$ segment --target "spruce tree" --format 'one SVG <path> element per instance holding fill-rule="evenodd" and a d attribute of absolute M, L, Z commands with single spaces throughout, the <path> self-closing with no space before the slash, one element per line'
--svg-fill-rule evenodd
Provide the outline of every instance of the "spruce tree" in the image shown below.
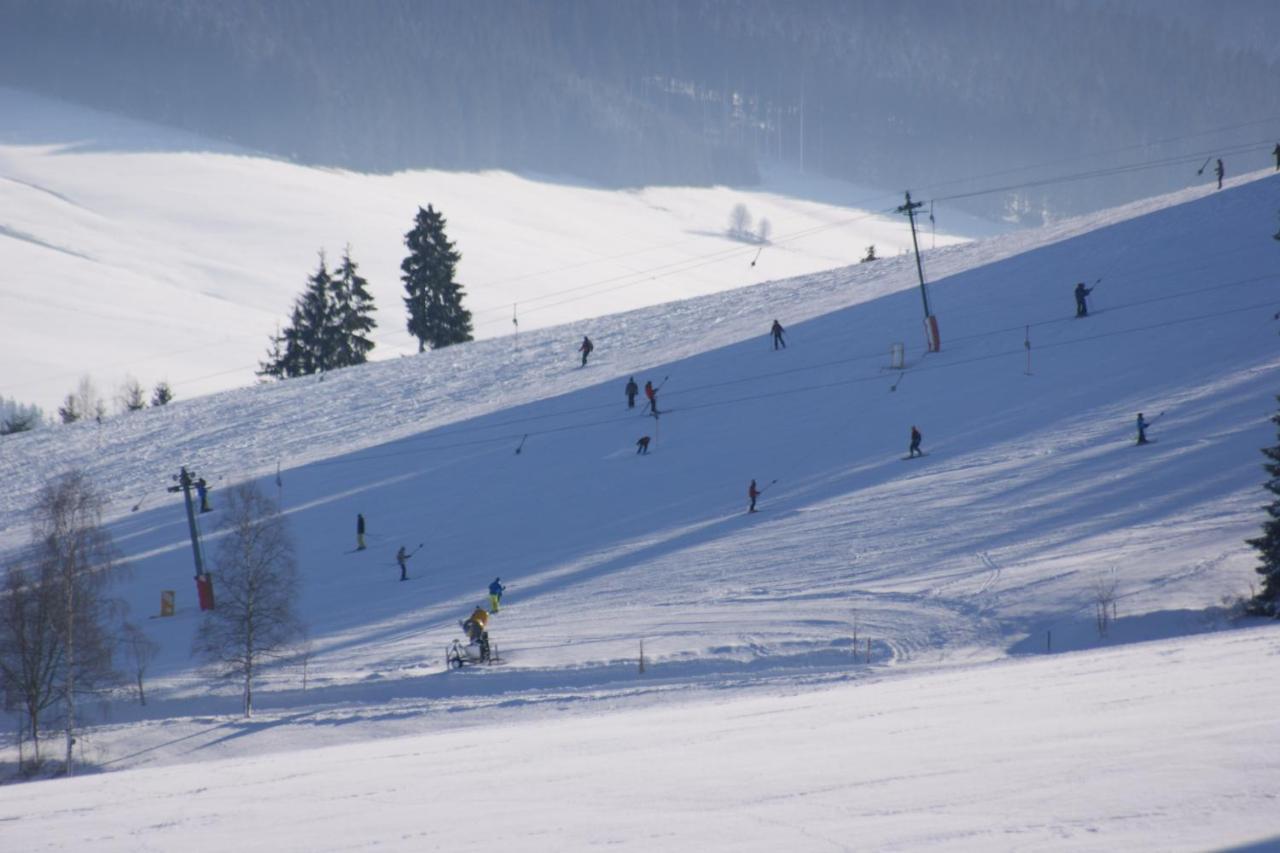
<path fill-rule="evenodd" d="M 1270 461 L 1263 466 L 1271 477 L 1264 487 L 1277 497 L 1265 508 L 1269 517 L 1263 524 L 1263 535 L 1246 542 L 1260 552 L 1262 563 L 1255 569 L 1263 578 L 1261 589 L 1250 602 L 1250 612 L 1271 617 L 1280 617 L 1280 444 L 1271 447 L 1263 448 L 1262 452 Z M 1280 428 L 1280 412 L 1270 419 Z"/>
<path fill-rule="evenodd" d="M 367 288 L 367 280 L 357 274 L 357 265 L 351 260 L 349 245 L 344 251 L 342 261 L 333 278 L 332 288 L 336 338 L 335 366 L 342 367 L 365 363 L 369 352 L 374 348 L 374 343 L 367 336 L 377 325 L 371 315 L 374 310 L 373 298 Z"/>
<path fill-rule="evenodd" d="M 471 314 L 462 306 L 463 288 L 453 280 L 460 255 L 445 235 L 445 218 L 430 205 L 426 210 L 419 208 L 413 229 L 405 235 L 405 242 L 410 252 L 401 265 L 402 279 L 406 293 L 404 300 L 409 315 L 407 329 L 418 340 L 420 353 L 428 346 L 435 349 L 472 339 Z"/>
<path fill-rule="evenodd" d="M 272 337 L 266 361 L 260 363 L 258 375 L 285 378 L 307 375 L 340 366 L 338 354 L 341 349 L 334 296 L 334 282 L 326 266 L 324 253 L 320 252 L 318 268 L 308 279 L 306 289 L 295 301 L 288 326 Z"/>

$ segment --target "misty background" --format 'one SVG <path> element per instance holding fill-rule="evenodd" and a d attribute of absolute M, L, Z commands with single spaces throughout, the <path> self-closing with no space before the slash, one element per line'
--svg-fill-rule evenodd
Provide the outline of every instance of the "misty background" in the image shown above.
<path fill-rule="evenodd" d="M 1264 167 L 1280 127 L 1280 4 L 1263 0 L 1212 3 L 1189 0 L 964 0 L 767 1 L 763 0 L 514 0 L 463 2 L 404 0 L 0 0 L 0 84 L 178 128 L 304 163 L 380 172 L 417 168 L 457 170 L 503 169 L 617 187 L 669 184 L 750 186 L 776 164 L 869 187 L 944 197 L 974 213 L 1030 223 L 1175 189 L 1197 180 L 1195 164 L 1178 163 L 1038 186 L 1041 179 L 1202 155 L 1224 156 L 1229 175 Z"/>

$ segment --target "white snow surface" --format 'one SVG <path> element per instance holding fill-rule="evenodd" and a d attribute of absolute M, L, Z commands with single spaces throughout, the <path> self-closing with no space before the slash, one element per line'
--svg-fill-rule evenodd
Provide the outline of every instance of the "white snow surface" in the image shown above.
<path fill-rule="evenodd" d="M 914 262 L 891 258 L 297 380 L 181 400 L 167 407 L 0 441 L 0 549 L 18 554 L 35 490 L 59 471 L 82 467 L 110 495 L 109 526 L 133 571 L 118 590 L 163 651 L 149 674 L 145 709 L 120 696 L 79 738 L 86 777 L 0 787 L 0 835 L 7 850 L 197 850 L 532 849 L 1203 849 L 1280 839 L 1276 805 L 1280 626 L 1233 619 L 1223 601 L 1247 593 L 1256 560 L 1244 541 L 1262 522 L 1262 446 L 1275 443 L 1280 244 L 1270 238 L 1279 178 L 1259 173 L 1041 229 L 940 248 L 924 257 L 943 351 L 924 354 Z M 236 685 L 213 682 L 189 657 L 196 612 L 184 512 L 166 488 L 181 464 L 211 479 L 215 509 L 200 520 L 211 541 L 225 487 L 252 478 L 282 501 L 298 543 L 312 652 L 307 665 L 264 671 L 252 720 L 238 718 Z M 443 650 L 495 575 L 509 586 L 491 630 L 503 663 L 446 672 Z M 629 376 L 662 383 L 660 421 L 626 408 L 622 386 Z M 1093 628 L 1096 584 L 1115 577 L 1118 622 L 1104 639 Z M 1072 285 L 1099 280 L 1088 319 L 1073 318 Z M 395 548 L 422 543 L 407 584 L 396 581 Z M 924 459 L 902 461 L 912 423 L 924 432 Z M 163 589 L 178 590 L 178 615 L 152 619 Z M 1153 419 L 1151 446 L 1133 446 L 1136 412 Z M 356 512 L 368 518 L 371 549 L 353 553 Z M 766 332 L 775 316 L 788 328 L 788 349 L 773 351 Z M 766 487 L 757 515 L 744 513 L 749 479 Z M 573 351 L 585 331 L 598 347 L 586 369 Z M 890 344 L 906 343 L 906 370 L 887 370 Z M 646 458 L 633 445 L 645 433 L 654 439 Z"/>
<path fill-rule="evenodd" d="M 376 300 L 375 360 L 418 352 L 407 330 L 399 265 L 407 251 L 402 240 L 419 206 L 441 209 L 461 259 L 458 270 L 479 339 L 510 334 L 515 312 L 521 332 L 848 264 L 874 243 L 881 256 L 894 256 L 912 246 L 905 218 L 860 209 L 891 210 L 901 198 L 790 174 L 775 175 L 759 188 L 652 188 L 618 191 L 505 172 L 465 173 L 422 171 L 375 175 L 297 165 L 180 132 L 0 88 L 0 318 L 0 395 L 41 405 L 50 415 L 85 374 L 109 400 L 129 375 L 149 388 L 166 379 L 181 399 L 251 384 L 268 345 L 325 249 L 331 268 L 348 245 Z M 763 247 L 727 237 L 730 212 L 739 202 L 773 227 L 770 242 Z M 927 244 L 948 245 L 993 228 L 948 208 L 937 210 L 943 232 L 923 234 Z"/>

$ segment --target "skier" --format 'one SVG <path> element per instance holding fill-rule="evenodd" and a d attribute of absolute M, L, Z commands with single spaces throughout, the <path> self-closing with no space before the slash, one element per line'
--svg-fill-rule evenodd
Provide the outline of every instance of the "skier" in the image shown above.
<path fill-rule="evenodd" d="M 1277 144 L 1272 152 L 1276 159 L 1276 170 L 1280 172 L 1280 143 Z"/>
<path fill-rule="evenodd" d="M 1225 172 L 1223 161 L 1219 158 L 1216 162 L 1215 169 L 1215 174 L 1217 178 L 1217 189 L 1222 189 L 1222 183 Z"/>
<path fill-rule="evenodd" d="M 366 550 L 365 537 L 366 530 L 365 521 L 362 513 L 358 513 L 356 529 L 357 535 L 357 550 Z"/>
<path fill-rule="evenodd" d="M 757 512 L 756 505 L 756 501 L 760 495 L 760 491 L 757 487 L 756 480 L 752 479 L 749 486 L 748 495 L 750 503 L 748 512 L 753 513 Z"/>
<path fill-rule="evenodd" d="M 630 377 L 626 386 L 625 391 L 628 401 L 628 409 L 634 409 L 635 399 L 639 392 L 639 388 L 635 382 L 634 377 Z"/>
<path fill-rule="evenodd" d="M 589 354 L 593 351 L 594 347 L 588 336 L 584 335 L 583 341 L 578 350 L 582 353 L 582 359 L 581 366 L 584 367 L 586 366 Z"/>
<path fill-rule="evenodd" d="M 485 609 L 483 604 L 478 604 L 469 618 L 464 622 L 462 626 L 468 637 L 471 642 L 480 642 L 486 630 L 489 613 Z"/>
<path fill-rule="evenodd" d="M 203 477 L 197 480 L 195 484 L 200 505 L 199 513 L 206 513 L 211 511 L 208 498 L 208 494 L 210 489 Z"/>
<path fill-rule="evenodd" d="M 396 555 L 396 560 L 399 566 L 401 574 L 400 581 L 407 581 L 407 560 L 412 556 L 406 551 L 405 546 L 401 545 Z"/>
<path fill-rule="evenodd" d="M 649 402 L 650 408 L 650 413 L 656 418 L 658 415 L 656 400 L 657 389 L 654 388 L 651 381 L 647 381 L 644 390 L 645 395 Z"/>
<path fill-rule="evenodd" d="M 1078 318 L 1087 316 L 1088 312 L 1086 297 L 1092 292 L 1093 288 L 1089 288 L 1085 286 L 1084 282 L 1079 282 L 1074 289 L 1074 293 L 1076 304 L 1076 317 Z"/>
<path fill-rule="evenodd" d="M 783 338 L 784 330 L 776 318 L 772 323 L 771 331 L 773 343 L 773 348 L 775 351 L 780 347 L 786 349 L 786 344 Z"/>
<path fill-rule="evenodd" d="M 908 459 L 918 455 L 924 456 L 923 452 L 920 447 L 922 436 L 917 427 L 914 424 L 911 429 L 911 433 Z"/>
<path fill-rule="evenodd" d="M 1136 445 L 1142 445 L 1150 443 L 1146 436 L 1146 429 L 1150 426 L 1150 422 L 1145 420 L 1142 412 L 1138 413 L 1136 422 L 1138 435 Z"/>
<path fill-rule="evenodd" d="M 489 597 L 491 605 L 490 612 L 495 613 L 499 612 L 500 606 L 500 600 L 505 588 L 501 583 L 500 578 L 495 577 L 494 581 L 489 585 Z"/>
<path fill-rule="evenodd" d="M 636 441 L 637 449 L 637 455 L 647 455 L 650 442 L 650 437 L 646 435 Z"/>

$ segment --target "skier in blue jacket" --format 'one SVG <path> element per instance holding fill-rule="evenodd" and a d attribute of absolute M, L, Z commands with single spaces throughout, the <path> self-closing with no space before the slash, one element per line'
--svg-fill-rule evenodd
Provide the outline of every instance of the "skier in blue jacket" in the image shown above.
<path fill-rule="evenodd" d="M 490 612 L 495 613 L 499 612 L 500 606 L 500 600 L 505 588 L 500 582 L 500 578 L 495 577 L 494 581 L 489 585 L 489 596 L 491 604 Z"/>

